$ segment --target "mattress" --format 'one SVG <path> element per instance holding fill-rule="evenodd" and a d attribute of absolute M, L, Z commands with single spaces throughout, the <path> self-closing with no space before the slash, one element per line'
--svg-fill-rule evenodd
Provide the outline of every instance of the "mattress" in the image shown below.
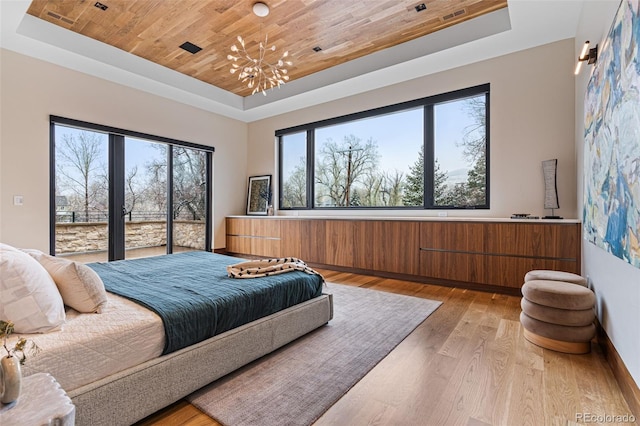
<path fill-rule="evenodd" d="M 101 314 L 82 314 L 70 308 L 66 308 L 66 321 L 61 330 L 40 334 L 25 334 L 19 335 L 35 342 L 39 348 L 38 353 L 28 356 L 26 363 L 22 366 L 23 376 L 39 373 L 49 373 L 55 378 L 64 390 L 68 392 L 87 384 L 160 356 L 165 343 L 164 328 L 159 316 L 132 301 L 108 292 L 108 303 Z M 15 341 L 19 336 L 11 336 Z"/>

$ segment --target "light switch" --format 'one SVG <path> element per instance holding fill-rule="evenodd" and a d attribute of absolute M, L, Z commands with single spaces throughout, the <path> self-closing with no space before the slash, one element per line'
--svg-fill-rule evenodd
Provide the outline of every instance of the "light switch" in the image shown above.
<path fill-rule="evenodd" d="M 23 196 L 19 195 L 15 195 L 13 198 L 13 204 L 16 206 L 22 206 L 23 204 Z"/>

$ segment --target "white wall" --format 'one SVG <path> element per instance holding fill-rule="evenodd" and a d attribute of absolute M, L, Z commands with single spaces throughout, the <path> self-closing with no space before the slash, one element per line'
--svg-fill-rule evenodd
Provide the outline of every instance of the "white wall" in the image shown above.
<path fill-rule="evenodd" d="M 597 315 L 599 320 L 637 385 L 640 385 L 640 311 L 640 270 L 589 242 L 583 239 L 583 263 L 584 275 L 588 277 L 591 285 L 597 296 Z M 585 41 L 589 40 L 593 45 L 597 44 L 601 46 L 612 24 L 619 2 L 615 1 L 597 1 L 593 2 L 585 2 L 581 19 L 576 36 L 574 50 L 576 59 Z M 592 66 L 585 67 L 575 81 L 576 105 L 576 156 L 578 160 L 577 176 L 579 185 L 577 194 L 579 211 L 583 209 L 583 173 L 590 173 L 583 168 L 584 142 L 584 99 Z"/>
<path fill-rule="evenodd" d="M 412 80 L 366 93 L 254 122 L 249 124 L 248 174 L 271 174 L 277 177 L 275 131 L 280 129 L 482 84 L 490 82 L 490 180 L 490 210 L 464 211 L 449 211 L 449 216 L 470 216 L 509 217 L 512 213 L 525 212 L 540 216 L 551 213 L 543 209 L 544 188 L 541 161 L 558 157 L 558 189 L 561 208 L 555 212 L 567 218 L 577 218 L 576 191 L 576 169 L 574 149 L 574 117 L 573 40 L 570 39 Z M 390 215 L 435 215 L 436 211 L 358 211 L 329 211 L 331 215 L 363 214 Z M 304 214 L 328 214 L 324 211 Z"/>
<path fill-rule="evenodd" d="M 247 124 L 127 87 L 3 49 L 0 58 L 1 113 L 0 118 L 0 241 L 20 247 L 30 247 L 48 251 L 49 243 L 49 114 L 216 147 L 213 164 L 214 173 L 213 216 L 214 248 L 225 248 L 224 217 L 243 212 L 246 188 Z M 13 195 L 23 195 L 24 206 L 13 206 Z"/>

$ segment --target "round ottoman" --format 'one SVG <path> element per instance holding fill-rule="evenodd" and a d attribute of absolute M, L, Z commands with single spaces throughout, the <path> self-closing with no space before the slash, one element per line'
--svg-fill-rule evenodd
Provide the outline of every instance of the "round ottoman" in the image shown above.
<path fill-rule="evenodd" d="M 533 270 L 528 272 L 525 276 L 524 281 L 526 282 L 534 280 L 538 280 L 559 281 L 582 285 L 582 286 L 587 286 L 587 282 L 586 278 L 576 274 L 562 271 L 544 270 Z"/>
<path fill-rule="evenodd" d="M 521 302 L 522 312 L 520 316 L 520 321 L 524 329 L 524 335 L 527 340 L 539 346 L 564 353 L 581 354 L 590 352 L 592 339 L 596 331 L 594 323 L 595 315 L 594 309 L 595 301 L 595 295 L 590 289 L 573 283 L 547 280 L 530 280 L 525 282 L 522 288 L 523 298 Z"/>

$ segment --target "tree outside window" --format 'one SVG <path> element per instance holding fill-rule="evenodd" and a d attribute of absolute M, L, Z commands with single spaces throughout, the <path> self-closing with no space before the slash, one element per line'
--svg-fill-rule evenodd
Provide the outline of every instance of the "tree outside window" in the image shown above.
<path fill-rule="evenodd" d="M 280 167 L 281 209 L 296 208 L 463 208 L 488 208 L 487 139 L 487 112 L 488 84 L 452 93 L 402 104 L 329 120 L 330 124 L 320 122 L 302 126 L 291 132 L 282 131 L 280 135 Z M 312 182 L 313 200 L 307 193 L 309 187 L 308 182 Z M 313 159 L 306 158 L 311 143 Z M 432 123 L 430 129 L 426 123 Z"/>

